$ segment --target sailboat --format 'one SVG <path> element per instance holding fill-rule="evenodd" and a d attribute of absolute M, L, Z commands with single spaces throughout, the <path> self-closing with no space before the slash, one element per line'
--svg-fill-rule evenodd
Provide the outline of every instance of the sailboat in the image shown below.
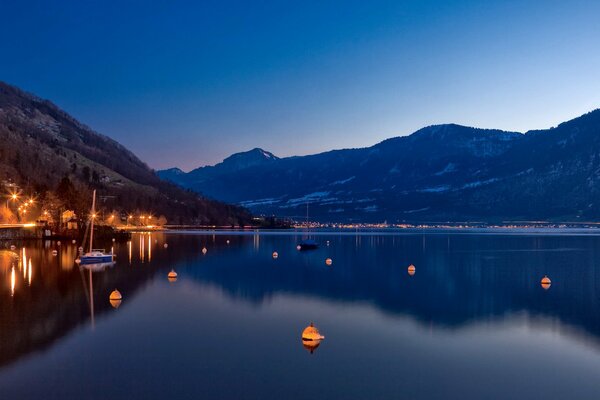
<path fill-rule="evenodd" d="M 91 213 L 90 218 L 91 223 L 90 230 L 90 234 L 89 251 L 86 253 L 80 256 L 79 260 L 81 265 L 97 264 L 101 264 L 112 263 L 114 257 L 113 253 L 106 253 L 104 249 L 94 249 L 93 246 L 94 222 L 96 216 L 95 211 L 96 189 L 93 192 L 93 197 Z"/>
<path fill-rule="evenodd" d="M 298 250 L 302 251 L 305 250 L 317 249 L 319 245 L 315 240 L 308 238 L 307 238 L 300 241 L 297 246 Z M 308 203 L 307 201 L 306 208 L 306 220 L 307 230 L 308 228 L 308 221 L 309 223 L 308 214 Z"/>

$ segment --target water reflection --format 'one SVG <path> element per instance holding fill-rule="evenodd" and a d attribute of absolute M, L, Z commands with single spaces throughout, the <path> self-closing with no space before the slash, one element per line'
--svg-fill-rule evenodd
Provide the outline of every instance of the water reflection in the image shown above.
<path fill-rule="evenodd" d="M 252 234 L 243 236 L 152 233 L 135 235 L 131 241 L 114 244 L 117 264 L 94 272 L 76 266 L 77 245 L 62 244 L 58 257 L 52 257 L 53 243 L 19 243 L 16 252 L 0 251 L 0 325 L 0 365 L 8 369 L 20 358 L 34 364 L 43 349 L 62 351 L 57 341 L 81 336 L 77 327 L 93 324 L 96 336 L 122 319 L 128 323 L 125 336 L 136 345 L 161 343 L 168 336 L 187 345 L 174 354 L 150 353 L 162 360 L 173 357 L 192 371 L 217 359 L 227 368 L 236 370 L 237 358 L 249 341 L 261 352 L 266 366 L 293 360 L 296 349 L 313 362 L 325 359 L 330 370 L 345 370 L 352 361 L 350 354 L 360 355 L 365 369 L 386 376 L 378 367 L 384 361 L 402 363 L 402 354 L 411 354 L 410 363 L 423 363 L 436 346 L 462 349 L 459 359 L 448 356 L 447 364 L 486 363 L 500 355 L 470 352 L 468 347 L 516 330 L 518 339 L 533 334 L 564 338 L 570 343 L 586 345 L 594 362 L 600 354 L 600 314 L 599 237 L 438 235 L 330 235 L 319 240 L 330 244 L 312 252 L 296 252 L 297 236 Z M 323 347 L 320 337 L 307 337 L 298 344 L 298 332 L 314 317 L 329 338 Z M 221 351 L 186 365 L 186 350 L 193 353 L 199 337 L 206 343 Z M 518 370 L 519 353 L 511 345 L 516 338 L 501 343 L 498 352 L 515 355 L 503 367 Z M 128 350 L 132 359 L 147 360 L 145 353 L 133 346 Z M 551 290 L 546 290 L 539 277 L 552 276 Z M 256 318 L 266 325 L 260 332 L 251 330 Z M 127 301 L 110 297 L 116 287 Z M 205 256 L 199 250 L 209 241 L 213 244 Z M 544 360 L 562 372 L 560 361 Z M 317 357 L 308 357 L 304 350 L 314 353 L 318 347 Z M 336 260 L 332 269 L 323 260 Z M 273 262 L 274 248 L 279 252 L 277 262 Z M 393 397 L 387 391 L 375 397 Z M 521 353 L 534 357 L 525 346 Z M 145 378 L 131 371 L 134 380 Z M 208 377 L 214 377 L 209 370 L 200 371 Z M 264 367 L 245 364 L 247 369 Z M 137 367 L 144 371 L 143 361 Z"/>

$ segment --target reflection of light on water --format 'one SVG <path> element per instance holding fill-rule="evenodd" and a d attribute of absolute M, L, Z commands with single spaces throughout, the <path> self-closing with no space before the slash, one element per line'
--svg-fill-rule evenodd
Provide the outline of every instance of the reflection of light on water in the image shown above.
<path fill-rule="evenodd" d="M 259 250 L 260 244 L 260 235 L 257 233 L 256 232 L 253 236 L 253 242 L 254 248 L 257 252 Z"/>
<path fill-rule="evenodd" d="M 11 297 L 14 296 L 15 289 L 16 277 L 14 265 L 13 264 L 11 271 Z"/>
<path fill-rule="evenodd" d="M 20 263 L 20 267 L 23 268 L 23 272 L 24 278 L 26 278 L 27 272 L 27 260 L 26 251 L 24 247 L 22 249 L 22 263 Z"/>
<path fill-rule="evenodd" d="M 151 235 L 152 234 L 148 234 L 148 262 L 152 261 L 151 260 L 152 252 Z"/>
<path fill-rule="evenodd" d="M 28 267 L 28 282 L 29 286 L 31 286 L 32 278 L 32 265 L 31 260 L 29 260 Z"/>
<path fill-rule="evenodd" d="M 143 263 L 144 261 L 144 248 L 145 244 L 142 233 L 141 235 L 140 233 L 139 242 L 140 243 L 139 248 L 140 258 Z"/>
<path fill-rule="evenodd" d="M 129 264 L 131 264 L 132 260 L 132 241 L 130 241 L 132 240 L 128 241 L 128 250 L 129 260 Z"/>

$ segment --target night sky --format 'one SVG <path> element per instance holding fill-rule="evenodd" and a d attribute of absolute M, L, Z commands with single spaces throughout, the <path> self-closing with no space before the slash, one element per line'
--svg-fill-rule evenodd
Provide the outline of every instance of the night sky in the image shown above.
<path fill-rule="evenodd" d="M 299 2 L 233 1 L 196 2 L 58 1 L 1 1 L 0 6 L 0 79 L 50 100 L 96 130 L 122 142 L 155 169 L 176 166 L 185 170 L 219 161 L 231 153 L 261 147 L 280 156 L 308 154 L 338 148 L 369 146 L 389 137 L 405 135 L 427 125 L 451 122 L 472 126 L 522 131 L 550 127 L 600 106 L 600 2 L 556 1 L 339 1 Z"/>

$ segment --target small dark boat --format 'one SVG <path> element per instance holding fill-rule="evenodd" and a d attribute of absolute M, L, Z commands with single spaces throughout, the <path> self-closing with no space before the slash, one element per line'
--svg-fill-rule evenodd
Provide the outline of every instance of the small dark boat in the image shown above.
<path fill-rule="evenodd" d="M 305 239 L 307 240 L 303 240 L 297 245 L 298 250 L 308 250 L 317 249 L 319 245 L 315 240 L 309 239 Z"/>

